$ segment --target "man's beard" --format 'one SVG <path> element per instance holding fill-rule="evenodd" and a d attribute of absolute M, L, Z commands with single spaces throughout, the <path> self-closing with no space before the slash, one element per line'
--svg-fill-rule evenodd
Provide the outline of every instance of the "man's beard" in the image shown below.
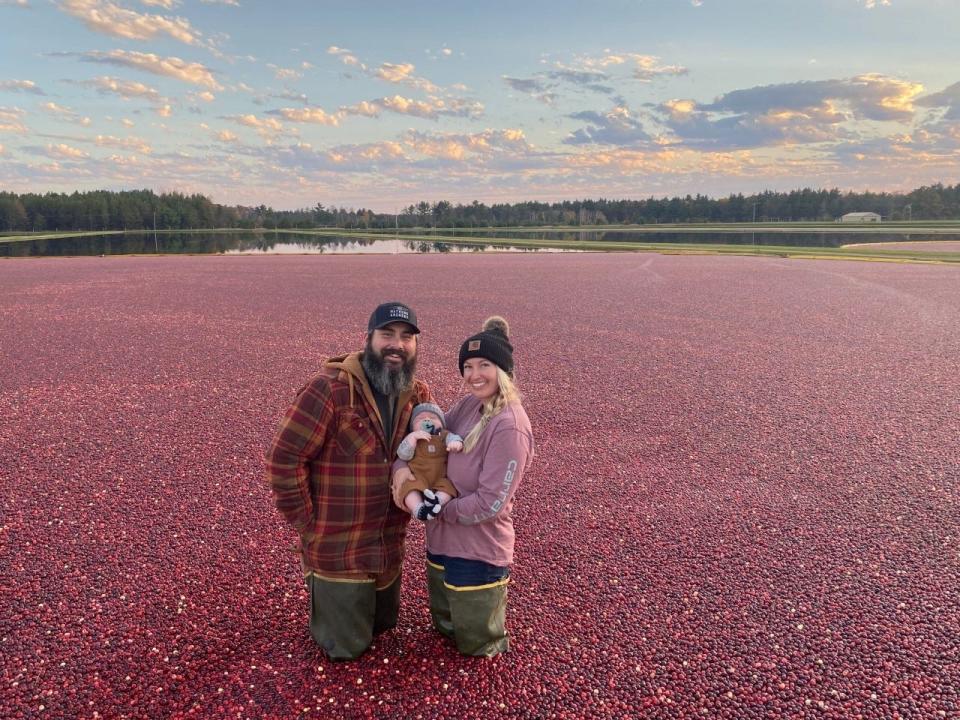
<path fill-rule="evenodd" d="M 370 383 L 380 394 L 388 396 L 395 396 L 408 389 L 411 385 L 415 374 L 416 364 L 416 355 L 411 356 L 399 349 L 391 349 L 388 354 L 397 354 L 404 360 L 401 366 L 393 367 L 386 364 L 382 352 L 378 354 L 371 347 L 369 338 L 361 358 L 362 365 Z"/>

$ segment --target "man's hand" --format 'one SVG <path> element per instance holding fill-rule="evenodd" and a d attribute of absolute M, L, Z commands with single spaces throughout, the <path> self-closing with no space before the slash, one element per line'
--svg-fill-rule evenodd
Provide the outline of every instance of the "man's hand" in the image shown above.
<path fill-rule="evenodd" d="M 394 473 L 392 477 L 392 495 L 395 505 L 406 512 L 407 509 L 404 503 L 404 498 L 398 494 L 404 483 L 414 480 L 414 476 L 408 467 L 404 466 L 398 468 Z"/>

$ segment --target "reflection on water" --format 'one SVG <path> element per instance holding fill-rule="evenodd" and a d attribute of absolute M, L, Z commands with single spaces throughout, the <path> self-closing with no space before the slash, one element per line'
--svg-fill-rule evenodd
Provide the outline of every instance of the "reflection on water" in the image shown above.
<path fill-rule="evenodd" d="M 282 242 L 262 247 L 225 250 L 225 254 L 399 254 L 422 253 L 463 253 L 492 251 L 501 252 L 550 252 L 551 249 L 520 247 L 503 244 L 463 243 L 452 243 L 437 241 L 403 240 L 396 238 L 387 240 L 350 238 L 303 241 L 302 237 L 296 242 Z M 568 252 L 563 249 L 556 249 L 552 252 Z"/>
<path fill-rule="evenodd" d="M 836 248 L 848 243 L 853 239 L 849 234 L 834 233 L 708 232 L 701 233 L 679 232 L 542 231 L 518 232 L 484 230 L 471 234 L 458 229 L 457 236 L 471 238 L 469 243 L 453 243 L 404 237 L 404 233 L 380 238 L 363 238 L 355 236 L 311 235 L 286 232 L 234 232 L 159 233 L 145 232 L 0 243 L 0 257 L 59 256 L 137 254 L 373 254 L 512 252 L 546 252 L 571 251 L 563 245 L 586 241 L 609 243 L 730 244 Z M 943 240 L 943 235 L 879 233 L 868 235 L 871 243 Z M 557 247 L 541 249 L 519 246 L 510 240 L 533 240 L 545 243 L 555 243 Z"/>
<path fill-rule="evenodd" d="M 478 237 L 476 242 L 467 244 L 397 238 L 381 239 L 346 236 L 312 236 L 294 233 L 274 232 L 255 233 L 211 232 L 154 234 L 141 232 L 112 235 L 95 235 L 75 238 L 43 239 L 10 243 L 0 243 L 0 257 L 61 256 L 89 256 L 131 254 L 379 254 L 501 252 L 550 252 L 550 249 L 525 248 L 501 242 L 484 242 Z"/>

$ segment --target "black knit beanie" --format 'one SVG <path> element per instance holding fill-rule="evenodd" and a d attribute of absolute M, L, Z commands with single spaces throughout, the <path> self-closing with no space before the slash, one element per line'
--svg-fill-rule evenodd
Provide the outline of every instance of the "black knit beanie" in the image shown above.
<path fill-rule="evenodd" d="M 509 326 L 503 318 L 498 316 L 492 316 L 485 321 L 481 332 L 466 339 L 460 348 L 459 357 L 459 368 L 462 376 L 465 360 L 472 358 L 484 358 L 494 363 L 512 377 L 514 367 L 513 354 L 513 348 L 509 341 Z"/>

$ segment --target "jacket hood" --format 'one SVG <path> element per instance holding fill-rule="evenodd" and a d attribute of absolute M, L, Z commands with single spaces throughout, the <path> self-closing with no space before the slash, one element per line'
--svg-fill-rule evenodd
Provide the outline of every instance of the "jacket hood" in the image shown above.
<path fill-rule="evenodd" d="M 361 359 L 362 351 L 358 351 L 335 357 L 329 358 L 324 364 L 325 367 L 341 370 L 351 375 L 356 379 L 365 384 L 367 382 L 365 373 L 362 366 Z"/>

